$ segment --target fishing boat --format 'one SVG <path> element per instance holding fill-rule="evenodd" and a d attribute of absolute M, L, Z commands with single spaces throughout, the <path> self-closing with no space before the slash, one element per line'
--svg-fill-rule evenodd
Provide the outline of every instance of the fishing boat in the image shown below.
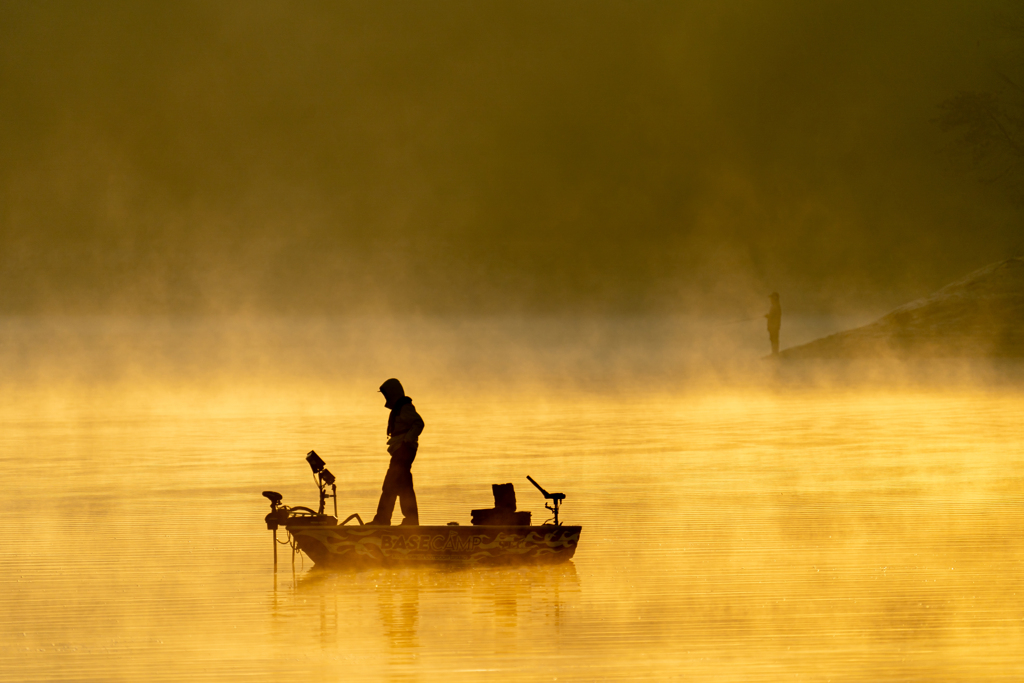
<path fill-rule="evenodd" d="M 575 554 L 582 527 L 562 524 L 559 520 L 560 506 L 566 496 L 562 493 L 549 493 L 530 477 L 526 477 L 544 496 L 546 509 L 552 512 L 552 518 L 539 525 L 532 524 L 530 511 L 517 511 L 513 484 L 492 485 L 496 507 L 471 512 L 472 525 L 466 526 L 451 522 L 444 526 L 414 525 L 385 526 L 364 524 L 357 512 L 338 522 L 336 479 L 314 450 L 306 456 L 319 489 L 319 508 L 315 511 L 310 507 L 284 505 L 282 494 L 265 490 L 262 495 L 270 501 L 271 510 L 265 519 L 268 529 L 274 532 L 274 566 L 277 567 L 277 545 L 290 545 L 294 554 L 301 551 L 318 566 L 357 567 L 387 567 L 423 564 L 464 565 L 493 565 L 558 563 L 567 561 Z M 324 514 L 328 498 L 334 501 L 334 515 Z M 278 541 L 277 532 L 282 526 L 288 536 L 285 541 Z"/>

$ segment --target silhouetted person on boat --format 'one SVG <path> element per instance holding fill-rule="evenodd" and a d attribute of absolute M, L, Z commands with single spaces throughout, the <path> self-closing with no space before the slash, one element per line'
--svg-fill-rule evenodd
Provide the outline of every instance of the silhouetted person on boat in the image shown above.
<path fill-rule="evenodd" d="M 379 391 L 385 396 L 385 407 L 391 409 L 387 430 L 388 437 L 387 448 L 391 456 L 390 464 L 383 482 L 381 495 L 375 517 L 369 524 L 390 525 L 396 499 L 399 498 L 403 517 L 402 525 L 419 525 L 418 510 L 411 471 L 418 447 L 418 438 L 426 425 L 412 404 L 412 399 L 406 396 L 399 380 L 392 378 L 382 384 Z"/>
<path fill-rule="evenodd" d="M 769 312 L 764 316 L 767 320 L 767 329 L 769 334 L 772 350 L 772 355 L 778 355 L 779 351 L 779 334 L 781 323 L 782 312 L 778 293 L 774 292 L 770 296 L 771 304 Z"/>

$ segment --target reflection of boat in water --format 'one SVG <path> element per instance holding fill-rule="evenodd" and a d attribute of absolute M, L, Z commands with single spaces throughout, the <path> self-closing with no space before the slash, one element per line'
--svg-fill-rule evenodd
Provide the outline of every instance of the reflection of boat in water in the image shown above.
<path fill-rule="evenodd" d="M 317 478 L 320 494 L 319 511 L 300 506 L 290 507 L 282 504 L 282 496 L 272 491 L 263 492 L 271 503 L 271 511 L 266 517 L 267 527 L 275 532 L 275 568 L 278 527 L 285 527 L 293 551 L 302 550 L 317 566 L 395 566 L 432 563 L 450 565 L 501 565 L 531 563 L 559 563 L 574 557 L 582 527 L 562 525 L 558 520 L 559 506 L 566 496 L 561 493 L 548 493 L 529 477 L 530 482 L 553 504 L 544 506 L 553 513 L 553 519 L 539 525 L 530 524 L 531 512 L 516 512 L 514 490 L 511 484 L 494 485 L 495 509 L 473 510 L 473 525 L 420 526 L 416 525 L 384 526 L 364 524 L 357 513 L 338 523 L 335 478 L 314 451 L 307 458 Z M 326 498 L 334 498 L 335 516 L 324 514 Z"/>

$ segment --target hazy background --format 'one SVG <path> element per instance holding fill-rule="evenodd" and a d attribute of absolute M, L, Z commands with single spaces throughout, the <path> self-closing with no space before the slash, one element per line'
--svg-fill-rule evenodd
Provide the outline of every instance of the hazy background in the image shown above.
<path fill-rule="evenodd" d="M 0 314 L 481 314 L 762 313 L 769 290 L 780 289 L 787 312 L 810 314 L 881 313 L 984 264 L 1022 251 L 1021 208 L 1004 188 L 985 185 L 951 161 L 951 138 L 936 125 L 940 103 L 960 91 L 1006 88 L 997 73 L 1019 67 L 1018 34 L 1006 29 L 1016 3 L 985 0 L 921 3 L 718 2 L 714 3 L 517 2 L 0 3 Z"/>
<path fill-rule="evenodd" d="M 20 535 L 0 552 L 0 681 L 109 680 L 664 680 L 683 670 L 694 680 L 776 681 L 793 673 L 821 680 L 1024 680 L 1023 564 L 1024 366 L 949 364 L 844 364 L 839 377 L 883 381 L 834 391 L 823 368 L 761 361 L 769 350 L 763 315 L 772 289 L 783 293 L 783 348 L 872 319 L 979 267 L 1024 251 L 1020 176 L 993 177 L 940 121 L 958 92 L 989 93 L 1022 128 L 1024 15 L 1019 2 L 624 1 L 38 2 L 0 0 L 0 477 Z M 491 504 L 489 483 L 515 481 L 522 508 L 544 511 L 525 475 L 568 495 L 564 519 L 586 527 L 575 560 L 561 571 L 362 573 L 292 580 L 286 548 L 275 580 L 263 489 L 283 491 L 289 504 L 310 504 L 315 493 L 303 456 L 315 448 L 339 477 L 339 512 L 372 511 L 387 461 L 381 380 L 399 376 L 427 424 L 414 470 L 424 522 L 445 524 Z"/>

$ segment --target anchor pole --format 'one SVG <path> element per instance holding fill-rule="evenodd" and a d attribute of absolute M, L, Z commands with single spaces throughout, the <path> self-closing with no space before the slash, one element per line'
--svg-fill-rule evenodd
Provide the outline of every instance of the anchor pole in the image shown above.
<path fill-rule="evenodd" d="M 274 570 L 275 574 L 277 573 L 278 563 L 278 548 L 277 550 L 278 542 L 277 540 L 276 527 L 273 531 L 272 541 L 273 540 L 274 550 L 273 554 L 274 556 Z"/>

